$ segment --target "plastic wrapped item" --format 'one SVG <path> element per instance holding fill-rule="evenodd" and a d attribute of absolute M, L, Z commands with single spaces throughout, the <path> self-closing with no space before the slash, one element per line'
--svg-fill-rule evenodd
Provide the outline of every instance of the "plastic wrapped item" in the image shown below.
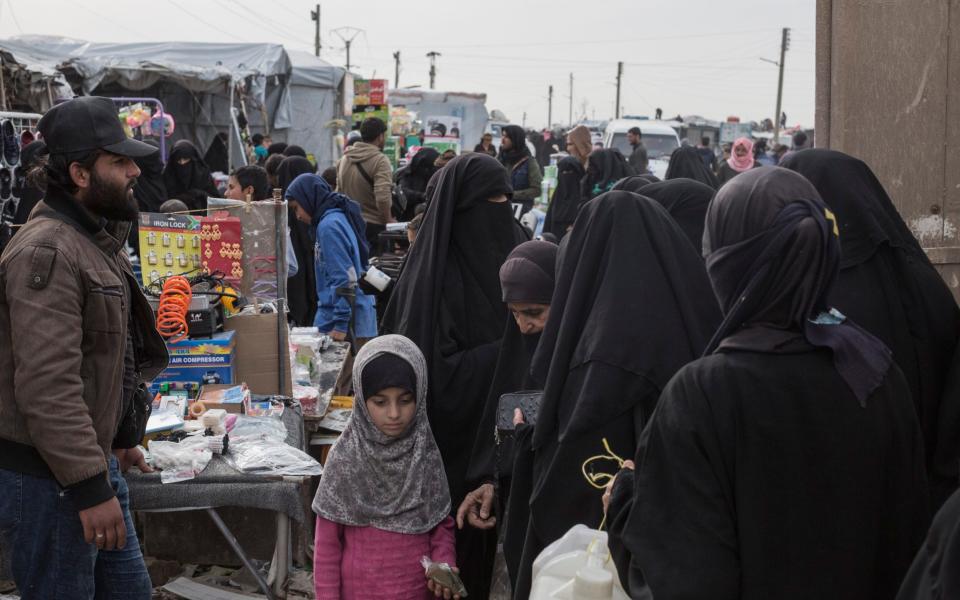
<path fill-rule="evenodd" d="M 212 458 L 213 453 L 208 446 L 208 440 L 202 436 L 189 436 L 179 442 L 160 441 L 154 440 L 148 444 L 153 467 L 161 469 L 161 482 L 165 484 L 178 482 L 192 479 L 203 471 Z"/>
<path fill-rule="evenodd" d="M 584 525 L 576 525 L 561 538 L 545 548 L 533 563 L 533 579 L 530 600 L 576 599 L 581 600 L 630 600 L 620 583 L 615 566 L 610 556 L 607 543 L 607 533 L 588 528 Z"/>
<path fill-rule="evenodd" d="M 304 415 L 322 415 L 326 411 L 327 405 L 321 405 L 321 394 L 315 386 L 293 385 L 293 392 L 294 398 L 300 403 Z"/>
<path fill-rule="evenodd" d="M 468 593 L 461 579 L 452 569 L 449 564 L 434 562 L 428 557 L 422 556 L 421 563 L 425 570 L 426 577 L 445 588 L 449 589 L 452 593 L 463 598 L 467 597 Z"/>
<path fill-rule="evenodd" d="M 236 470 L 246 473 L 277 476 L 288 475 L 313 476 L 322 474 L 322 465 L 307 454 L 285 443 L 287 432 L 283 423 L 279 419 L 243 416 L 239 418 L 230 435 L 229 451 L 224 455 L 224 459 Z"/>

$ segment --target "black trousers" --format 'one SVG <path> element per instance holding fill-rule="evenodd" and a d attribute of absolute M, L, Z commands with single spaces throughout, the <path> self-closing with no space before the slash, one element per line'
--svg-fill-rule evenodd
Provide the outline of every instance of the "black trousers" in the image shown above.
<path fill-rule="evenodd" d="M 379 256 L 381 252 L 379 241 L 379 233 L 386 231 L 386 225 L 367 223 L 365 229 L 365 233 L 370 249 L 370 256 Z"/>

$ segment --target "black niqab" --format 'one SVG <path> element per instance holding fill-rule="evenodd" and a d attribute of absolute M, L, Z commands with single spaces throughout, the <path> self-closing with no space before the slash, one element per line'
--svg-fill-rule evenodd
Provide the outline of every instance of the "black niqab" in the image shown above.
<path fill-rule="evenodd" d="M 786 351 L 802 337 L 810 345 L 831 349 L 835 366 L 861 404 L 883 383 L 892 360 L 889 350 L 876 338 L 829 308 L 827 298 L 839 269 L 839 245 L 835 218 L 822 202 L 814 187 L 803 177 L 780 167 L 761 167 L 747 171 L 725 185 L 716 196 L 708 211 L 704 241 L 708 272 L 725 317 L 706 352 L 731 349 L 764 352 Z"/>
<path fill-rule="evenodd" d="M 179 140 L 173 147 L 164 170 L 164 181 L 168 197 L 177 197 L 183 199 L 191 210 L 199 210 L 207 208 L 205 198 L 201 203 L 200 197 L 217 197 L 219 193 L 213 181 L 210 170 L 197 149 L 192 143 L 186 140 Z M 179 159 L 190 159 L 187 164 L 179 165 Z"/>
<path fill-rule="evenodd" d="M 282 153 L 288 157 L 292 157 L 296 156 L 306 158 L 307 156 L 306 151 L 301 147 L 297 145 L 289 145 L 285 147 Z"/>
<path fill-rule="evenodd" d="M 440 169 L 434 164 L 440 155 L 436 149 L 427 147 L 419 150 L 406 167 L 397 173 L 397 182 L 403 192 L 406 202 L 406 206 L 400 217 L 402 221 L 409 221 L 414 215 L 416 207 L 426 201 L 426 188 L 432 177 Z"/>
<path fill-rule="evenodd" d="M 593 151 L 589 156 L 586 174 L 581 183 L 581 201 L 584 202 L 612 189 L 615 184 L 622 179 L 636 174 L 626 159 L 618 149 L 614 148 Z"/>
<path fill-rule="evenodd" d="M 576 218 L 577 213 L 581 205 L 581 182 L 586 172 L 581 162 L 572 156 L 566 156 L 557 163 L 557 186 L 550 203 L 544 223 L 544 232 L 551 233 L 559 237 L 563 237 Z"/>
<path fill-rule="evenodd" d="M 707 209 L 716 192 L 713 188 L 694 180 L 682 178 L 647 184 L 640 177 L 621 180 L 614 188 L 633 192 L 651 198 L 663 206 L 682 229 L 698 253 L 702 255 L 702 240 Z"/>
<path fill-rule="evenodd" d="M 692 179 L 709 186 L 715 190 L 720 188 L 720 182 L 714 173 L 707 168 L 697 150 L 690 146 L 681 146 L 672 152 L 665 177 L 668 180 L 681 178 Z"/>
<path fill-rule="evenodd" d="M 158 212 L 161 205 L 169 199 L 164 181 L 164 165 L 158 148 L 156 152 L 145 157 L 134 159 L 141 172 L 133 189 L 134 194 L 141 212 Z M 145 143 L 156 146 L 155 142 L 149 140 Z"/>
<path fill-rule="evenodd" d="M 298 263 L 298 273 L 288 279 L 288 303 L 291 320 L 299 326 L 312 326 L 317 307 L 317 297 L 313 234 L 312 227 L 298 220 L 294 211 L 291 207 L 288 212 L 288 223 L 290 230 L 290 238 Z M 286 190 L 296 177 L 305 173 L 315 173 L 315 167 L 304 157 L 290 157 L 283 160 L 278 170 L 278 182 L 285 198 Z"/>
<path fill-rule="evenodd" d="M 957 486 L 960 448 L 960 353 L 954 358 L 960 336 L 960 312 L 949 289 L 903 221 L 892 202 L 870 169 L 863 161 L 836 151 L 809 149 L 788 156 L 781 165 L 797 172 L 811 181 L 836 216 L 840 232 L 841 259 L 839 278 L 830 295 L 830 303 L 887 345 L 908 383 L 924 435 L 925 451 L 931 488 L 932 507 L 936 510 Z"/>

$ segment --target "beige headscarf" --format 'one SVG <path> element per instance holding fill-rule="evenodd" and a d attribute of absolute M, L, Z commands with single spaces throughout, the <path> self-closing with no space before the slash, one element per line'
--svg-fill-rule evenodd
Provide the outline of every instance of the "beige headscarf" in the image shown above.
<path fill-rule="evenodd" d="M 567 145 L 575 147 L 577 152 L 581 158 L 581 161 L 585 164 L 588 156 L 592 150 L 592 139 L 591 134 L 588 128 L 582 125 L 578 125 L 567 133 Z"/>

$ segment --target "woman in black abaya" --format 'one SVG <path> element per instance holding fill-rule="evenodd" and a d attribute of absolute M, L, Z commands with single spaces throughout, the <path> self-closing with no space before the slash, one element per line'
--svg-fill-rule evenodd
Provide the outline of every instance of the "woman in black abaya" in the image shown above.
<path fill-rule="evenodd" d="M 704 357 L 684 367 L 668 384 L 636 452 L 636 471 L 622 470 L 615 482 L 607 518 L 611 524 L 611 549 L 633 597 L 796 600 L 812 598 L 892 599 L 929 523 L 921 436 L 903 377 L 880 341 L 830 308 L 827 299 L 840 264 L 836 222 L 808 180 L 778 167 L 761 167 L 743 173 L 720 189 L 708 212 L 704 245 L 710 279 L 725 316 Z"/>
<path fill-rule="evenodd" d="M 721 186 L 715 174 L 707 168 L 697 150 L 690 146 L 680 146 L 672 152 L 665 177 L 668 180 L 682 178 L 692 179 L 700 182 L 716 190 Z"/>
<path fill-rule="evenodd" d="M 210 170 L 204 161 L 196 147 L 190 142 L 186 140 L 180 140 L 174 144 L 164 171 L 164 182 L 169 198 L 176 198 L 184 201 L 190 210 L 205 210 L 207 205 L 206 197 L 216 197 L 220 195 L 213 181 Z"/>
<path fill-rule="evenodd" d="M 426 202 L 426 187 L 431 178 L 439 169 L 434 163 L 440 155 L 435 148 L 426 147 L 420 149 L 411 160 L 409 164 L 397 173 L 396 182 L 400 187 L 406 200 L 406 205 L 402 214 L 397 217 L 402 222 L 407 222 L 414 217 L 416 207 Z"/>
<path fill-rule="evenodd" d="M 299 268 L 296 274 L 288 279 L 287 291 L 290 320 L 298 326 L 312 327 L 314 323 L 314 317 L 317 307 L 316 276 L 314 265 L 315 252 L 314 248 L 315 244 L 311 235 L 311 227 L 297 219 L 291 207 L 288 216 L 288 223 L 290 230 L 290 240 L 294 250 Z M 277 172 L 278 183 L 285 198 L 286 190 L 296 177 L 305 173 L 315 173 L 315 168 L 305 157 L 293 156 L 283 160 Z"/>
<path fill-rule="evenodd" d="M 960 563 L 960 490 L 947 500 L 934 519 L 926 540 L 920 549 L 903 582 L 896 600 L 946 600 L 960 597 L 960 571 L 957 567 Z"/>
<path fill-rule="evenodd" d="M 472 153 L 454 158 L 438 174 L 437 184 L 403 272 L 393 292 L 382 323 L 383 332 L 402 334 L 415 342 L 427 358 L 429 365 L 428 415 L 444 464 L 454 506 L 459 506 L 466 494 L 466 472 L 508 315 L 501 297 L 499 270 L 509 253 L 527 237 L 514 217 L 507 197 L 512 191 L 508 174 L 496 159 L 483 154 Z M 458 563 L 471 596 L 486 598 L 496 539 L 487 532 L 467 528 L 458 532 Z"/>
<path fill-rule="evenodd" d="M 578 523 L 599 527 L 602 518 L 601 493 L 585 480 L 580 469 L 587 458 L 604 453 L 602 441 L 605 437 L 614 453 L 632 457 L 640 434 L 669 378 L 681 367 L 701 354 L 719 320 L 719 309 L 711 294 L 703 261 L 666 211 L 652 200 L 629 192 L 615 191 L 604 194 L 584 205 L 562 249 L 550 315 L 533 361 L 533 375 L 545 384 L 541 408 L 533 433 L 534 463 L 533 489 L 529 501 L 530 515 L 515 598 L 526 598 L 530 591 L 532 562 L 542 550 Z"/>
<path fill-rule="evenodd" d="M 661 182 L 649 183 L 640 177 L 628 177 L 615 184 L 614 189 L 634 192 L 652 199 L 664 207 L 681 228 L 699 254 L 702 254 L 702 243 L 704 224 L 707 208 L 715 193 L 714 189 L 702 183 L 689 179 L 674 179 Z"/>
<path fill-rule="evenodd" d="M 623 178 L 636 175 L 633 168 L 629 164 L 620 151 L 614 148 L 593 151 L 589 156 L 587 163 L 586 173 L 581 183 L 581 202 L 585 202 L 612 189 L 615 184 Z"/>
<path fill-rule="evenodd" d="M 878 337 L 892 350 L 894 359 L 905 375 L 924 434 L 926 459 L 933 511 L 937 509 L 956 487 L 960 462 L 960 394 L 957 389 L 947 387 L 948 378 L 960 376 L 952 360 L 960 335 L 960 313 L 950 291 L 900 216 L 884 189 L 866 164 L 855 158 L 836 151 L 809 149 L 791 155 L 781 165 L 806 177 L 817 189 L 824 201 L 836 215 L 840 231 L 841 258 L 839 277 L 830 297 L 831 304 L 854 321 Z"/>

